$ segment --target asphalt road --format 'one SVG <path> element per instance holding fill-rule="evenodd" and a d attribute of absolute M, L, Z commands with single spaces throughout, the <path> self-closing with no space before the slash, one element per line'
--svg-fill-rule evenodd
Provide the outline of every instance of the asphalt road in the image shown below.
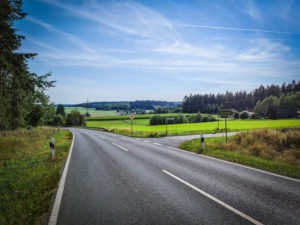
<path fill-rule="evenodd" d="M 196 154 L 182 151 L 171 146 L 166 146 L 164 141 L 159 143 L 160 139 L 137 139 L 103 132 L 77 129 L 69 129 L 75 134 L 75 139 L 57 217 L 57 224 L 65 225 L 88 224 L 240 224 L 300 224 L 300 181 L 279 176 Z"/>

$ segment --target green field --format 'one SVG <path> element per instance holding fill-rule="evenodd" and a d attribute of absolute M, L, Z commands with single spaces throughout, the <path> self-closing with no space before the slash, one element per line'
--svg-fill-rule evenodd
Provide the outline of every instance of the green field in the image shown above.
<path fill-rule="evenodd" d="M 99 110 L 95 110 L 95 108 L 89 108 L 88 111 L 91 115 L 92 117 L 109 116 L 115 116 L 117 112 L 116 110 L 106 111 Z M 87 112 L 86 108 L 82 107 L 65 107 L 65 111 L 66 113 L 70 113 L 73 110 L 77 109 L 81 114 L 85 114 Z"/>
<path fill-rule="evenodd" d="M 251 130 L 263 128 L 281 128 L 296 127 L 300 127 L 300 119 L 290 119 L 288 120 L 227 120 L 227 126 L 228 132 L 237 131 L 247 130 Z M 218 121 L 210 122 L 195 123 L 177 124 L 169 124 L 167 127 L 168 135 L 184 135 L 191 134 L 212 133 L 216 132 L 216 128 L 219 126 L 218 132 L 225 132 L 225 121 L 221 120 L 218 125 Z M 93 121 L 88 121 L 87 126 L 90 127 L 101 127 L 109 130 L 120 131 L 125 134 L 131 132 L 131 121 L 127 116 L 127 119 L 117 118 L 117 120 L 105 120 L 103 116 L 103 120 Z M 135 119 L 132 121 L 133 125 L 133 131 L 141 134 L 142 132 L 145 137 L 146 135 L 154 132 L 162 134 L 166 134 L 166 125 L 149 126 L 149 119 Z"/>

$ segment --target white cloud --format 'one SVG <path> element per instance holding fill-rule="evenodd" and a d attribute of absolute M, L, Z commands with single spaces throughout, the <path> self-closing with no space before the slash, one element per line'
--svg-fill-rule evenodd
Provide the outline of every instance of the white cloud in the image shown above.
<path fill-rule="evenodd" d="M 236 59 L 239 60 L 258 61 L 263 62 L 271 60 L 282 56 L 291 49 L 287 46 L 285 46 L 278 42 L 271 42 L 270 40 L 264 39 L 257 39 L 259 40 L 252 41 L 251 45 L 254 46 L 242 53 L 237 56 Z"/>

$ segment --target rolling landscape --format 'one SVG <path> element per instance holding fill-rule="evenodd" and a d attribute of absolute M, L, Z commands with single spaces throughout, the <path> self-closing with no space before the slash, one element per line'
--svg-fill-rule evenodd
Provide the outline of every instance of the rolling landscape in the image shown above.
<path fill-rule="evenodd" d="M 0 224 L 10 225 L 21 224 L 47 225 L 82 224 L 213 224 L 300 224 L 300 72 L 299 15 L 300 5 L 298 1 L 191 1 L 118 1 L 2 0 L 0 6 Z"/>

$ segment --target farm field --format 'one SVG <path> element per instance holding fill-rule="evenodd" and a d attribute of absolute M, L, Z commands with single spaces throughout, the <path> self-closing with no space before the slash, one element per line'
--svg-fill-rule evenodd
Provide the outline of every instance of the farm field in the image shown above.
<path fill-rule="evenodd" d="M 272 129 L 279 128 L 300 127 L 300 120 L 294 119 L 287 120 L 227 120 L 227 127 L 229 132 L 236 131 L 248 130 L 252 130 L 264 128 L 270 128 Z M 214 133 L 218 127 L 218 121 L 212 122 L 193 123 L 181 124 L 169 124 L 167 127 L 168 135 L 186 135 L 191 134 L 210 133 Z M 86 122 L 88 127 L 100 127 L 104 128 L 118 132 L 118 130 L 125 134 L 131 132 L 131 123 L 130 119 L 123 119 L 125 120 L 90 121 Z M 151 133 L 155 132 L 161 134 L 166 133 L 166 125 L 161 125 L 149 126 L 149 119 L 134 119 L 132 125 L 133 123 L 133 131 L 135 132 L 142 133 L 146 136 Z M 218 132 L 225 132 L 225 123 L 222 119 L 219 123 L 219 128 Z"/>
<path fill-rule="evenodd" d="M 116 110 L 106 111 L 99 110 L 95 110 L 95 108 L 89 108 L 89 113 L 90 113 L 92 117 L 109 116 L 115 116 L 117 112 Z M 82 107 L 65 107 L 65 111 L 66 113 L 70 113 L 73 110 L 77 109 L 81 114 L 85 114 L 86 112 L 86 108 Z"/>

